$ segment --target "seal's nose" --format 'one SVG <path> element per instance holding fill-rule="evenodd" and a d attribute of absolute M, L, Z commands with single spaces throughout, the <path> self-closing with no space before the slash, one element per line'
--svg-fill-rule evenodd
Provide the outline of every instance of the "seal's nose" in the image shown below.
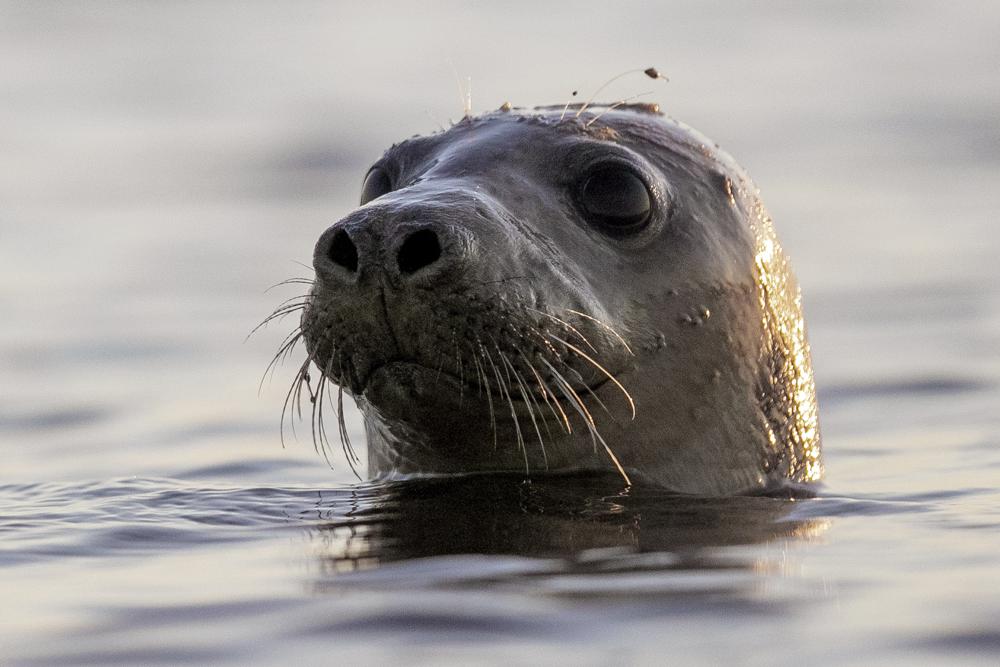
<path fill-rule="evenodd" d="M 329 284 L 364 286 L 378 284 L 398 289 L 408 286 L 428 287 L 461 278 L 465 273 L 477 270 L 477 257 L 484 240 L 503 235 L 505 228 L 496 203 L 486 195 L 480 194 L 452 181 L 441 184 L 424 183 L 387 194 L 357 209 L 327 229 L 317 241 L 313 258 L 317 277 Z"/>
<path fill-rule="evenodd" d="M 358 253 L 357 248 L 348 234 L 344 229 L 339 229 L 333 236 L 327 253 L 327 258 L 335 264 L 343 268 L 352 273 L 356 272 L 358 268 Z"/>
<path fill-rule="evenodd" d="M 394 284 L 429 284 L 445 279 L 463 266 L 472 243 L 469 233 L 451 224 L 425 220 L 408 222 L 392 226 L 371 225 L 369 220 L 347 220 L 339 223 L 326 230 L 317 243 L 313 259 L 317 275 L 332 283 L 354 284 L 377 280 L 380 276 Z"/>
<path fill-rule="evenodd" d="M 399 271 L 403 276 L 412 274 L 437 262 L 441 257 L 442 251 L 440 242 L 437 233 L 431 229 L 420 229 L 409 234 L 400 246 L 396 258 Z"/>

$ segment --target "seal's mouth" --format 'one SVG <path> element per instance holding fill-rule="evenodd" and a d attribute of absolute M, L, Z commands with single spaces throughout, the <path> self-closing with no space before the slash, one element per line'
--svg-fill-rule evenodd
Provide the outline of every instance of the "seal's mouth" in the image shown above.
<path fill-rule="evenodd" d="M 634 354 L 615 326 L 589 313 L 585 305 L 572 303 L 558 308 L 542 303 L 533 290 L 527 296 L 509 286 L 487 295 L 459 286 L 449 291 L 395 294 L 395 308 L 372 308 L 366 295 L 334 290 L 319 281 L 301 301 L 278 307 L 272 318 L 301 309 L 300 325 L 280 347 L 275 360 L 285 357 L 301 339 L 308 354 L 287 392 L 281 421 L 308 413 L 314 442 L 325 455 L 330 448 L 323 417 L 335 413 L 342 447 L 356 464 L 343 411 L 343 394 L 353 397 L 366 417 L 366 434 L 384 439 L 397 453 L 418 448 L 444 453 L 493 439 L 495 449 L 504 441 L 526 456 L 528 438 L 537 438 L 545 466 L 545 444 L 555 438 L 574 443 L 581 433 L 593 449 L 603 449 L 624 478 L 628 476 L 599 431 L 601 421 L 635 419 L 636 404 L 619 377 L 631 371 Z"/>
<path fill-rule="evenodd" d="M 573 402 L 569 397 L 554 395 L 551 388 L 544 390 L 537 380 L 519 382 L 503 375 L 498 378 L 468 377 L 455 375 L 454 370 L 443 367 L 431 367 L 416 359 L 393 359 L 374 367 L 359 383 L 360 394 L 367 394 L 370 387 L 391 383 L 406 387 L 421 394 L 428 390 L 439 396 L 446 392 L 453 392 L 457 399 L 474 397 L 489 392 L 519 404 L 533 403 L 547 399 L 566 404 Z M 571 389 L 582 397 L 588 396 L 605 385 L 610 379 L 602 378 L 592 383 L 574 383 Z M 547 388 L 554 383 L 552 378 L 540 378 Z"/>

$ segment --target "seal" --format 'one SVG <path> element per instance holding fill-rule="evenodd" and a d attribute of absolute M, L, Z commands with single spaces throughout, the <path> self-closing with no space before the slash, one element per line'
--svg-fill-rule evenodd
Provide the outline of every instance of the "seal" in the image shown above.
<path fill-rule="evenodd" d="M 496 111 L 464 119 L 438 134 L 411 138 L 391 147 L 364 176 L 360 206 L 323 232 L 314 249 L 315 276 L 308 295 L 275 313 L 301 312 L 300 327 L 278 352 L 285 355 L 303 338 L 308 352 L 285 406 L 308 387 L 313 401 L 314 435 L 327 451 L 322 404 L 332 396 L 330 383 L 354 398 L 364 418 L 370 475 L 376 478 L 500 471 L 544 472 L 615 471 L 628 483 L 643 481 L 681 493 L 727 495 L 819 481 L 822 471 L 817 405 L 799 289 L 755 186 L 734 160 L 697 132 L 663 115 L 655 105 L 597 105 L 515 108 L 505 105 Z M 309 382 L 312 365 L 321 373 L 315 391 Z M 339 409 L 341 436 L 347 432 Z"/>

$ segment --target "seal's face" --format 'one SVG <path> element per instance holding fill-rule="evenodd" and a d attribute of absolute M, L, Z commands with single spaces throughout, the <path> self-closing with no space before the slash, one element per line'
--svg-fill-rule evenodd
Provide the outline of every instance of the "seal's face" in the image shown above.
<path fill-rule="evenodd" d="M 748 185 L 736 166 L 690 131 L 650 114 L 627 110 L 596 115 L 538 111 L 494 113 L 461 122 L 442 134 L 409 140 L 390 149 L 365 176 L 360 207 L 324 232 L 314 249 L 316 279 L 301 322 L 311 360 L 325 376 L 353 395 L 365 416 L 371 468 L 376 474 L 524 469 L 564 470 L 609 467 L 633 471 L 683 490 L 730 490 L 761 485 L 777 465 L 788 477 L 787 451 L 760 402 L 778 372 L 770 366 L 768 306 L 760 300 L 760 249 L 771 227 L 749 223 Z M 725 451 L 728 461 L 712 461 Z"/>

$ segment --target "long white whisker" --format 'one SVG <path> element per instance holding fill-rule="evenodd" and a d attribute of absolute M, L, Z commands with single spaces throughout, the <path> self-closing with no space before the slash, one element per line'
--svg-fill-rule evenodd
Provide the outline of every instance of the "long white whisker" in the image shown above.
<path fill-rule="evenodd" d="M 625 340 L 616 330 L 606 323 L 585 313 L 574 310 L 567 309 L 566 312 L 582 317 L 591 321 L 604 328 L 618 340 L 630 355 L 635 356 L 632 350 Z"/>
<path fill-rule="evenodd" d="M 552 338 L 561 343 L 590 363 L 597 369 L 603 373 L 608 379 L 618 387 L 629 403 L 631 410 L 631 417 L 634 421 L 636 414 L 636 410 L 634 400 L 625 388 L 613 375 L 597 362 L 580 349 L 552 334 L 547 334 Z"/>

